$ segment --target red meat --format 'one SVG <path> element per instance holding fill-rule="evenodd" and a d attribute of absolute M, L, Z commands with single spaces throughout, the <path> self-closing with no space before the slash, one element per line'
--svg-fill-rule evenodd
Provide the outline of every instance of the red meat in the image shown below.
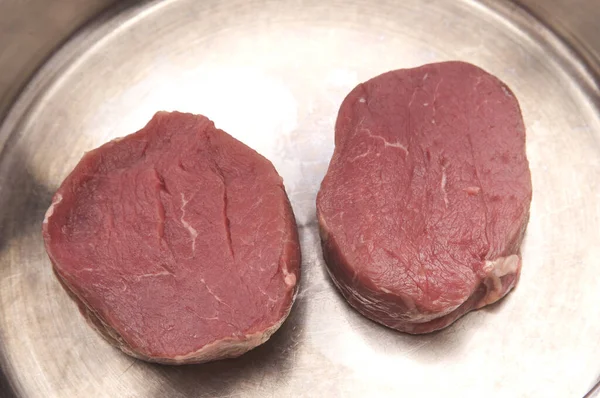
<path fill-rule="evenodd" d="M 350 304 L 367 317 L 392 328 L 411 333 L 426 333 L 445 327 L 467 312 L 495 302 L 509 292 L 517 282 L 521 268 L 520 247 L 528 220 L 532 189 L 525 145 L 525 129 L 517 99 L 504 83 L 479 68 L 463 62 L 447 62 L 385 73 L 357 86 L 346 98 L 340 108 L 335 131 L 335 150 L 318 196 L 317 206 L 324 256 L 334 282 Z"/>
<path fill-rule="evenodd" d="M 86 154 L 56 192 L 43 224 L 43 238 L 56 275 L 89 321 L 107 340 L 134 357 L 149 361 L 175 364 L 207 361 L 237 356 L 263 343 L 277 330 L 289 313 L 296 292 L 299 275 L 300 254 L 295 220 L 280 177 L 268 160 L 221 130 L 205 117 L 188 114 L 159 112 L 142 130 L 123 138 L 114 140 Z"/>

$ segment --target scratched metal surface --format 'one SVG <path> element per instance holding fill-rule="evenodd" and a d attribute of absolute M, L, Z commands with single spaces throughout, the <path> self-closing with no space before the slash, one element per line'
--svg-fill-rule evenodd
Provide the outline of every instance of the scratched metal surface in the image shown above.
<path fill-rule="evenodd" d="M 89 26 L 75 37 L 42 68 L 17 101 L 0 129 L 0 362 L 18 397 L 355 397 L 372 396 L 517 397 L 581 397 L 592 388 L 600 372 L 600 321 L 597 310 L 600 287 L 597 260 L 600 256 L 600 103 L 597 83 L 573 52 L 526 12 L 503 1 L 388 0 L 370 1 L 171 0 L 130 6 Z M 218 125 L 271 159 L 284 179 L 298 221 L 304 258 L 300 293 L 289 319 L 268 343 L 238 359 L 203 365 L 172 367 L 137 362 L 109 346 L 90 329 L 53 276 L 40 237 L 41 222 L 51 195 L 85 151 L 140 128 L 159 109 L 198 112 L 213 118 Z M 460 59 L 478 64 L 507 82 L 520 100 L 528 130 L 528 150 L 534 185 L 531 219 L 523 248 L 524 266 L 519 288 L 499 304 L 470 314 L 446 330 L 426 336 L 406 336 L 370 322 L 348 307 L 328 279 L 320 252 L 315 217 L 315 196 L 333 149 L 333 125 L 338 107 L 345 94 L 357 83 L 384 71 L 449 59 Z"/>

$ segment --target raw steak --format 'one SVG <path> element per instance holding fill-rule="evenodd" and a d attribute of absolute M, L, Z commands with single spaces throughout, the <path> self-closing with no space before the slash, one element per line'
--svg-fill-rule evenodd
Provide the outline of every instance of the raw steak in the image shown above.
<path fill-rule="evenodd" d="M 426 333 L 446 327 L 467 312 L 495 302 L 509 292 L 517 283 L 521 268 L 520 247 L 528 220 L 532 192 L 530 174 L 525 148 L 525 130 L 518 102 L 506 85 L 480 68 L 461 62 L 447 62 L 385 73 L 357 86 L 346 98 L 340 108 L 335 130 L 335 150 L 318 196 L 317 207 L 324 256 L 333 280 L 348 302 L 366 317 L 392 328 L 409 333 Z"/>
<path fill-rule="evenodd" d="M 159 112 L 142 130 L 87 153 L 59 188 L 43 222 L 43 238 L 56 275 L 90 323 L 110 342 L 132 356 L 148 361 L 172 364 L 195 363 L 238 356 L 263 343 L 278 329 L 289 313 L 296 293 L 299 276 L 300 253 L 295 219 L 280 176 L 268 160 L 221 130 L 205 117 L 188 114 Z"/>

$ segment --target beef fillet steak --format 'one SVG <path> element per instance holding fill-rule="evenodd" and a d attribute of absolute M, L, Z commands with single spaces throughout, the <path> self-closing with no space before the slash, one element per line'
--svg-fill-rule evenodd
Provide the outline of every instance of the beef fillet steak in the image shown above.
<path fill-rule="evenodd" d="M 340 109 L 335 129 L 335 150 L 317 198 L 317 209 L 324 255 L 331 277 L 347 301 L 366 317 L 392 328 L 414 334 L 431 332 L 446 327 L 467 312 L 495 302 L 508 293 L 517 283 L 521 268 L 520 247 L 528 221 L 532 190 L 525 145 L 525 129 L 518 102 L 507 86 L 478 67 L 463 62 L 447 62 L 385 73 L 357 86 L 345 99 Z"/>
<path fill-rule="evenodd" d="M 300 252 L 295 221 L 281 178 L 268 160 L 221 130 L 205 117 L 188 114 L 159 112 L 141 131 L 112 141 L 86 154 L 57 191 L 43 223 L 43 237 L 55 273 L 89 322 L 102 336 L 128 354 L 143 360 L 171 364 L 196 363 L 238 356 L 263 343 L 279 328 L 291 309 L 299 277 Z"/>

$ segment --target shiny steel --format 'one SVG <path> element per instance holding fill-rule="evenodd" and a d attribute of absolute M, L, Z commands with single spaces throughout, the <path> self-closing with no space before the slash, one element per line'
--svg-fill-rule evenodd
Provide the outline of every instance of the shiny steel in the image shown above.
<path fill-rule="evenodd" d="M 394 0 L 367 1 L 170 0 L 125 7 L 84 29 L 46 63 L 15 103 L 0 130 L 0 364 L 19 397 L 380 397 L 384 396 L 469 397 L 583 397 L 600 376 L 600 277 L 600 113 L 594 48 L 559 39 L 535 17 L 515 5 L 499 1 Z M 299 223 L 304 260 L 300 293 L 289 319 L 267 344 L 238 359 L 204 365 L 175 367 L 151 365 L 131 359 L 105 343 L 87 325 L 52 274 L 40 235 L 41 221 L 55 189 L 85 151 L 140 128 L 159 109 L 198 112 L 211 117 L 221 127 L 271 159 L 283 177 Z M 496 306 L 472 313 L 442 332 L 423 336 L 408 336 L 372 323 L 349 308 L 335 290 L 323 267 L 315 216 L 315 195 L 333 149 L 333 126 L 339 104 L 347 92 L 359 82 L 386 70 L 455 58 L 476 63 L 506 81 L 520 100 L 528 130 L 528 150 L 534 185 L 531 219 L 523 248 L 524 266 L 519 288 Z M 589 13 L 599 12 L 593 0 L 587 2 Z"/>

